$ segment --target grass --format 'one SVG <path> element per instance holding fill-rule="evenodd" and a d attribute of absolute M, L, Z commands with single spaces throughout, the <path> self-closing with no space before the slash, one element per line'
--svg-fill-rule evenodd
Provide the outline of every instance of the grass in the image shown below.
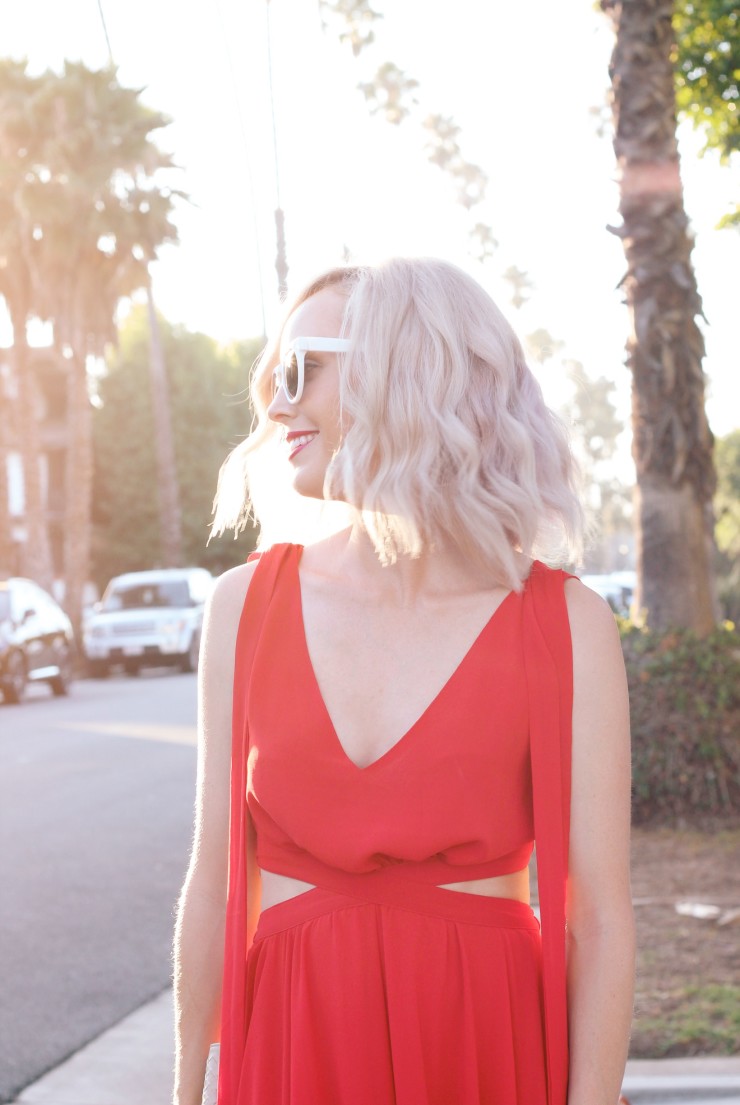
<path fill-rule="evenodd" d="M 662 829 L 636 829 L 633 833 L 633 892 L 635 897 L 638 945 L 635 1012 L 630 1053 L 634 1058 L 740 1054 L 740 929 L 736 923 L 723 926 L 676 912 L 677 901 L 709 902 L 728 910 L 740 905 L 740 829 L 708 833 Z"/>
<path fill-rule="evenodd" d="M 738 1052 L 740 1037 L 740 986 L 708 984 L 689 986 L 683 990 L 663 993 L 661 1003 L 662 1009 L 660 1015 L 644 1016 L 637 1015 L 631 1053 L 635 1057 L 661 1057 L 703 1055 L 732 1055 Z"/>

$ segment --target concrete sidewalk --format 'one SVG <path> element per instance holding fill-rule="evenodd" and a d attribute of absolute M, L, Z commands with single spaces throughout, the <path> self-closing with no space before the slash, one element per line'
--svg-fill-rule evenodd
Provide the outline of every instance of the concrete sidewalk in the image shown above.
<path fill-rule="evenodd" d="M 25 1089 L 17 1100 L 15 1105 L 169 1105 L 172 1085 L 172 994 L 167 990 L 90 1043 L 58 1067 Z M 635 1060 L 628 1064 L 624 1092 L 633 1105 L 740 1105 L 740 1059 L 736 1058 L 708 1058 L 673 1060 Z"/>
<path fill-rule="evenodd" d="M 173 1036 L 172 992 L 168 989 L 95 1039 L 60 1065 L 24 1089 L 16 1101 L 25 1105 L 169 1105 L 172 1096 Z"/>
<path fill-rule="evenodd" d="M 632 1060 L 628 1062 L 623 1088 L 623 1092 L 632 1105 L 730 1105 L 740 1105 L 740 1056 L 731 1058 L 708 1058 L 649 1060 Z"/>

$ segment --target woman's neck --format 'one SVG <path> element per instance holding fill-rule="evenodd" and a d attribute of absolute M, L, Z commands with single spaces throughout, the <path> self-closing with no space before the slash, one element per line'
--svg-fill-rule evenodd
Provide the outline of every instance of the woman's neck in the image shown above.
<path fill-rule="evenodd" d="M 322 543 L 324 548 L 323 565 L 333 574 L 377 597 L 378 601 L 411 607 L 423 600 L 447 599 L 456 594 L 462 596 L 484 591 L 494 591 L 504 585 L 473 565 L 452 542 L 438 543 L 418 557 L 401 556 L 392 564 L 382 565 L 368 533 L 360 525 L 356 524 Z"/>

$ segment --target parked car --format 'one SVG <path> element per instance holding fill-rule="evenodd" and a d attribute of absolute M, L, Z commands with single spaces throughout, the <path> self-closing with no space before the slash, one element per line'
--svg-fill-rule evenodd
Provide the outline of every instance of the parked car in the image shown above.
<path fill-rule="evenodd" d="M 68 691 L 74 662 L 74 637 L 70 620 L 53 598 L 33 581 L 18 577 L 0 578 L 0 690 L 5 703 L 21 702 L 28 682 L 47 682 L 55 696 L 65 695 Z"/>
<path fill-rule="evenodd" d="M 129 674 L 137 674 L 143 666 L 175 665 L 187 673 L 197 669 L 204 605 L 214 581 L 212 574 L 201 568 L 163 569 L 128 573 L 114 578 L 108 584 L 102 598 L 85 622 L 83 631 L 84 649 L 92 675 L 106 677 L 113 665 L 122 665 Z"/>

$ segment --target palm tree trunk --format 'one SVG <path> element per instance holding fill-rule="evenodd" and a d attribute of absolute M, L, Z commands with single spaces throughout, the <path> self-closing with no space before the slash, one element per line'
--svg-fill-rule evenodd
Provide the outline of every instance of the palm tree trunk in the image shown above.
<path fill-rule="evenodd" d="M 178 479 L 171 421 L 171 409 L 168 379 L 150 280 L 147 284 L 147 300 L 150 337 L 150 373 L 155 431 L 155 447 L 160 517 L 160 534 L 164 566 L 173 567 L 182 565 L 182 527 Z"/>
<path fill-rule="evenodd" d="M 0 575 L 4 572 L 15 574 L 15 552 L 12 539 L 12 521 L 10 513 L 8 467 L 8 460 L 12 443 L 11 424 L 14 414 L 14 406 L 4 388 L 4 382 L 0 376 Z"/>
<path fill-rule="evenodd" d="M 614 232 L 622 239 L 628 268 L 623 283 L 632 326 L 626 358 L 632 373 L 633 454 L 637 471 L 637 511 L 638 603 L 653 628 L 686 627 L 703 634 L 711 631 L 716 619 L 712 570 L 712 498 L 716 482 L 712 458 L 713 439 L 705 413 L 704 341 L 695 319 L 702 311 L 691 258 L 692 240 L 684 207 L 677 146 L 673 63 L 672 0 L 600 0 L 614 27 L 616 40 L 610 66 L 615 133 L 614 146 L 620 172 L 620 210 L 623 226 Z"/>
<path fill-rule="evenodd" d="M 37 395 L 35 378 L 31 369 L 26 333 L 26 315 L 11 308 L 11 320 L 13 332 L 13 368 L 17 389 L 18 443 L 23 472 L 25 540 L 20 549 L 20 572 L 50 591 L 54 575 L 41 478 L 40 463 L 41 457 L 37 417 Z"/>
<path fill-rule="evenodd" d="M 75 340 L 72 356 L 64 361 L 67 368 L 67 446 L 65 458 L 65 490 L 63 547 L 64 551 L 65 609 L 72 622 L 77 641 L 81 641 L 84 588 L 90 576 L 92 525 L 93 454 L 92 411 L 88 389 L 86 359 L 79 349 L 84 349 L 84 343 Z"/>

